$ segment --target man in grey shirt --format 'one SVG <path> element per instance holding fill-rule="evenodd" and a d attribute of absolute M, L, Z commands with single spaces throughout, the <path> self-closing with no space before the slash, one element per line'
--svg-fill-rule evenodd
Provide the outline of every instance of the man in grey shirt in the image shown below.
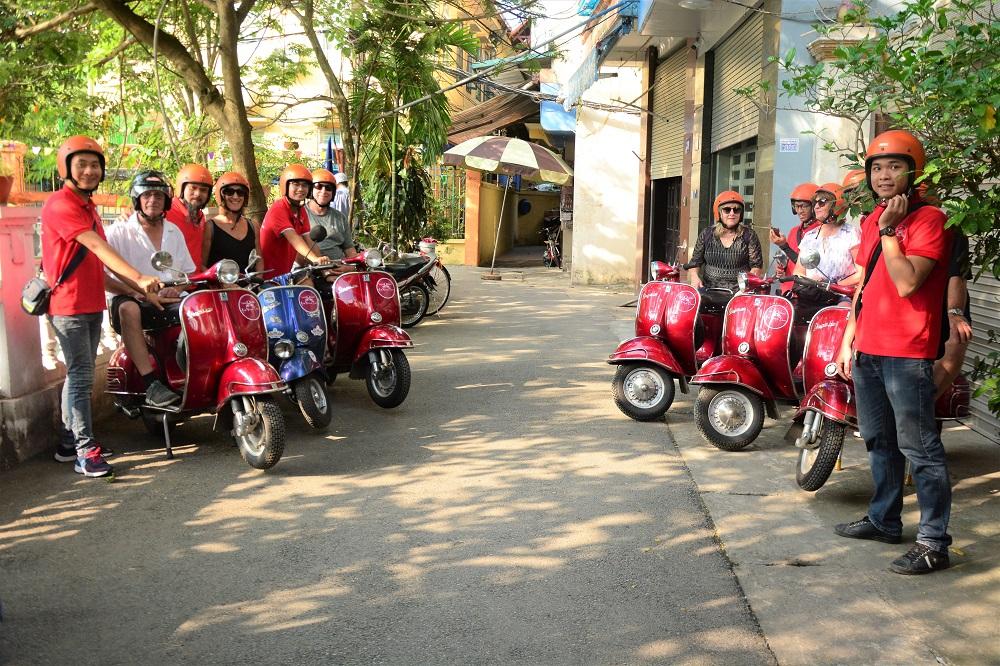
<path fill-rule="evenodd" d="M 332 259 L 341 259 L 351 257 L 357 254 L 347 216 L 331 205 L 337 183 L 334 174 L 325 169 L 317 169 L 312 172 L 313 185 L 312 198 L 306 204 L 305 209 L 312 228 L 323 226 L 327 232 L 326 238 L 317 244 L 320 253 Z"/>

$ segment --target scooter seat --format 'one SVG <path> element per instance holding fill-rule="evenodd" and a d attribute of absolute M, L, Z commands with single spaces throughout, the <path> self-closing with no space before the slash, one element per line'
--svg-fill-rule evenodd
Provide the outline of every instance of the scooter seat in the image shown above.
<path fill-rule="evenodd" d="M 389 272 L 399 281 L 407 278 L 419 272 L 426 265 L 427 261 L 421 258 L 408 259 L 400 263 L 388 263 L 384 265 L 384 269 Z"/>

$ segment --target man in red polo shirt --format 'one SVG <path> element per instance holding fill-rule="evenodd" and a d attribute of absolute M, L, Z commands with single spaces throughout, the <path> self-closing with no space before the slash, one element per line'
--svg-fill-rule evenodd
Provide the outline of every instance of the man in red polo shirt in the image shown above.
<path fill-rule="evenodd" d="M 291 270 L 298 255 L 313 263 L 326 263 L 330 260 L 320 253 L 314 243 L 304 237 L 309 233 L 310 225 L 304 206 L 311 192 L 313 174 L 302 164 L 291 164 L 283 170 L 279 179 L 280 196 L 269 209 L 262 223 L 260 243 L 263 264 L 269 278 L 286 273 Z"/>
<path fill-rule="evenodd" d="M 868 147 L 865 164 L 868 184 L 880 204 L 864 219 L 857 261 L 862 268 L 862 287 L 855 294 L 854 305 L 837 360 L 842 376 L 854 379 L 861 436 L 868 449 L 875 490 L 866 516 L 856 521 L 835 526 L 836 533 L 844 537 L 894 543 L 901 543 L 904 469 L 909 460 L 921 511 L 916 543 L 906 554 L 892 562 L 889 569 L 899 574 L 924 574 L 949 567 L 951 488 L 943 446 L 934 419 L 933 361 L 941 355 L 951 233 L 945 230 L 945 213 L 925 203 L 915 191 L 913 181 L 921 175 L 926 159 L 921 143 L 909 132 L 894 130 L 877 136 Z"/>
<path fill-rule="evenodd" d="M 777 245 L 788 258 L 788 263 L 784 270 L 785 274 L 793 275 L 798 258 L 799 246 L 805 233 L 820 225 L 819 221 L 815 219 L 813 198 L 818 190 L 818 186 L 812 183 L 802 183 L 795 187 L 790 196 L 790 200 L 792 213 L 798 217 L 799 224 L 792 228 L 786 238 L 775 226 L 770 229 L 770 239 L 773 244 Z"/>
<path fill-rule="evenodd" d="M 123 259 L 106 241 L 101 219 L 91 198 L 105 174 L 105 161 L 102 149 L 94 140 L 84 136 L 74 136 L 65 140 L 57 152 L 57 170 L 65 185 L 47 200 L 41 211 L 42 243 L 42 261 L 46 277 L 52 289 L 48 315 L 65 360 L 66 376 L 62 391 L 62 416 L 64 431 L 55 456 L 59 462 L 75 461 L 75 471 L 89 477 L 101 477 L 113 473 L 94 437 L 91 406 L 91 395 L 94 379 L 96 354 L 106 307 L 104 291 L 104 266 L 140 293 L 157 291 L 159 278 L 142 274 Z M 70 275 L 63 278 L 68 266 L 84 247 L 82 258 Z"/>
<path fill-rule="evenodd" d="M 206 167 L 198 164 L 185 164 L 178 173 L 175 196 L 165 215 L 165 219 L 178 227 L 183 234 L 190 256 L 194 261 L 198 270 L 202 269 L 202 243 L 206 221 L 203 210 L 209 202 L 214 180 Z"/>

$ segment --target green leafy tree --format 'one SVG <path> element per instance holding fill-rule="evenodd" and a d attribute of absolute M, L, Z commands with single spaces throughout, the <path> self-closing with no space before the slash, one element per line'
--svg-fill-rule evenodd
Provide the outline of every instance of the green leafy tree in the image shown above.
<path fill-rule="evenodd" d="M 1000 151 L 997 111 L 1000 106 L 1000 10 L 992 0 L 953 0 L 945 4 L 929 0 L 909 0 L 895 14 L 873 17 L 862 2 L 841 16 L 841 22 L 815 26 L 822 37 L 841 41 L 832 61 L 816 64 L 798 63 L 793 52 L 780 60 L 790 75 L 781 85 L 781 96 L 802 102 L 803 109 L 855 123 L 857 139 L 851 146 L 829 141 L 825 147 L 838 155 L 847 167 L 864 164 L 864 128 L 870 125 L 874 114 L 886 114 L 890 126 L 911 131 L 922 140 L 929 157 L 923 180 L 949 216 L 949 225 L 959 227 L 974 242 L 973 262 L 980 271 L 1000 277 Z M 990 409 L 1000 414 L 1000 352 L 979 361 L 980 393 L 989 395 Z"/>

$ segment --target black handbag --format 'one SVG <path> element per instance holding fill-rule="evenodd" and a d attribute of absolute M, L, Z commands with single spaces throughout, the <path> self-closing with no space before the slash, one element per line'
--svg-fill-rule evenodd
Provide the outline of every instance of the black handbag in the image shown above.
<path fill-rule="evenodd" d="M 50 287 L 40 268 L 39 275 L 30 279 L 22 289 L 21 306 L 26 313 L 33 316 L 45 316 L 48 312 L 52 291 L 62 283 L 66 281 L 83 261 L 88 251 L 81 243 L 79 248 L 73 256 L 56 283 Z"/>

